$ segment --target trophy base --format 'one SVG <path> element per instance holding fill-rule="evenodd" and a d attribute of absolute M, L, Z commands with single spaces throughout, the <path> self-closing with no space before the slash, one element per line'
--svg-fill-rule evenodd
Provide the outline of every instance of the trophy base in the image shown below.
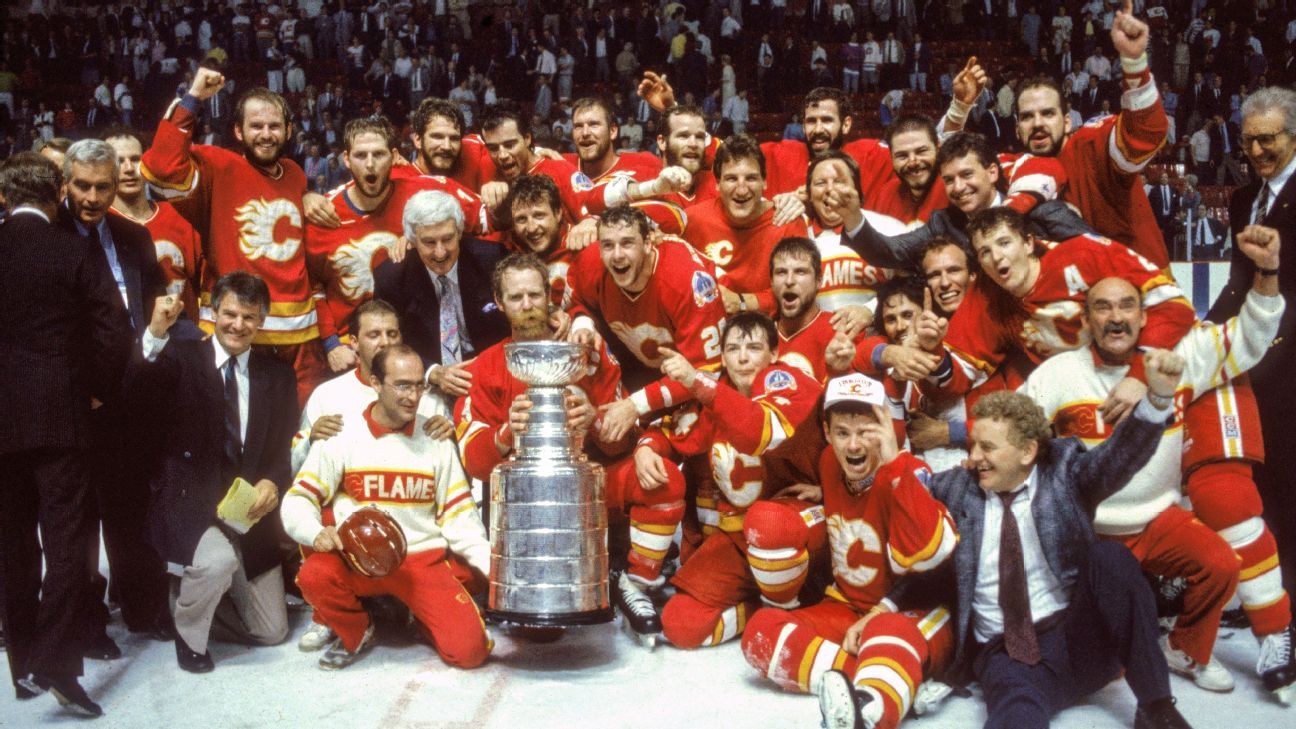
<path fill-rule="evenodd" d="M 487 619 L 500 622 L 507 622 L 529 627 L 570 627 L 596 625 L 611 622 L 614 617 L 614 611 L 611 607 L 601 609 L 581 612 L 541 614 L 485 609 L 484 613 Z"/>

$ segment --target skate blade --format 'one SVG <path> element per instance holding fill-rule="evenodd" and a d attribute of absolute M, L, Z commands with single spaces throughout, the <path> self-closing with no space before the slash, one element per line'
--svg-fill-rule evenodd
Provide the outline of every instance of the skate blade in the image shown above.
<path fill-rule="evenodd" d="M 1296 699 L 1296 684 L 1291 684 L 1277 689 L 1272 692 L 1276 699 L 1282 704 L 1286 706 L 1291 706 Z"/>
<path fill-rule="evenodd" d="M 652 652 L 656 648 L 658 634 L 654 633 L 646 633 L 642 634 L 634 631 L 628 619 L 617 611 L 620 618 L 621 629 L 641 646 Z"/>

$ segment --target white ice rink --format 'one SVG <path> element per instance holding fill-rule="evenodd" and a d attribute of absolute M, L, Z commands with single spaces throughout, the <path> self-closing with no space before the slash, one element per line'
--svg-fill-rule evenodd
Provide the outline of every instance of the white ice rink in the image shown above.
<path fill-rule="evenodd" d="M 109 628 L 125 655 L 113 662 L 88 661 L 83 683 L 107 714 L 95 724 L 106 728 L 181 729 L 192 727 L 299 727 L 313 729 L 520 729 L 543 728 L 612 729 L 675 729 L 683 727 L 774 729 L 819 726 L 818 707 L 813 697 L 783 693 L 761 678 L 745 663 L 735 641 L 718 648 L 684 652 L 662 644 L 649 653 L 612 624 L 572 630 L 561 641 L 546 645 L 516 642 L 492 627 L 497 647 L 486 665 L 471 671 L 453 670 L 441 663 L 429 646 L 380 632 L 378 645 L 361 662 L 336 673 L 317 668 L 318 654 L 303 654 L 295 648 L 308 614 L 292 612 L 293 636 L 281 646 L 258 649 L 214 642 L 215 672 L 193 676 L 178 669 L 172 645 L 129 635 L 117 619 Z M 1238 686 L 1231 695 L 1210 694 L 1175 676 L 1171 681 L 1182 711 L 1196 729 L 1248 728 L 1273 729 L 1296 726 L 1296 709 L 1279 706 L 1261 688 L 1253 672 L 1257 646 L 1249 633 L 1240 631 L 1220 638 L 1216 654 L 1235 675 Z M 1116 682 L 1094 696 L 1091 704 L 1062 712 L 1052 726 L 1067 729 L 1132 726 L 1135 702 L 1123 682 Z M 16 702 L 6 680 L 0 701 L 0 727 L 27 727 L 84 721 L 62 711 L 51 696 Z M 985 717 L 979 698 L 950 698 L 935 715 L 906 722 L 905 726 L 922 729 L 979 727 Z"/>

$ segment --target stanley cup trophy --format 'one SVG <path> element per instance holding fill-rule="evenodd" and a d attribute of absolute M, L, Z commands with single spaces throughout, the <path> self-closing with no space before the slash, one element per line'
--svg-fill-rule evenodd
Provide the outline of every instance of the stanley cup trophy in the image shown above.
<path fill-rule="evenodd" d="M 587 461 L 575 436 L 567 429 L 566 386 L 580 378 L 587 364 L 586 346 L 553 340 L 507 343 L 504 351 L 509 372 L 528 385 L 527 395 L 532 403 L 526 432 L 515 438 L 517 453 L 492 471 L 490 520 L 491 568 L 487 615 L 494 619 L 530 626 L 566 626 L 595 624 L 612 621 L 608 587 L 607 518 L 603 467 Z"/>

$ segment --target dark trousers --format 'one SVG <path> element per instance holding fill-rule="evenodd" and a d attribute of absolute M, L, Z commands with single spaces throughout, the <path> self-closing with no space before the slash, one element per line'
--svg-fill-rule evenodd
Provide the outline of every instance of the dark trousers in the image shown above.
<path fill-rule="evenodd" d="M 1111 542 L 1097 542 L 1089 548 L 1088 561 L 1072 593 L 1071 602 L 1056 625 L 1038 634 L 1041 662 L 1031 667 L 1009 657 L 1000 639 L 984 646 L 972 665 L 987 703 L 986 729 L 1044 729 L 1055 713 L 1080 701 L 1117 677 L 1124 668 L 1125 678 L 1140 704 L 1170 696 L 1168 669 L 1160 648 L 1155 600 L 1135 558 L 1125 546 Z"/>
<path fill-rule="evenodd" d="M 83 451 L 68 449 L 42 449 L 0 455 L 0 578 L 4 585 L 4 613 L 8 658 L 13 681 L 32 673 L 53 677 L 81 676 L 89 588 L 86 559 L 94 533 L 88 501 L 89 486 Z M 42 549 L 45 561 L 45 572 L 42 580 Z"/>
<path fill-rule="evenodd" d="M 112 585 L 111 592 L 121 607 L 122 618 L 130 630 L 137 632 L 153 629 L 166 612 L 169 586 L 164 564 L 149 542 L 147 533 L 149 494 L 145 477 L 137 462 L 139 449 L 130 443 L 126 419 L 109 410 L 115 407 L 107 404 L 93 415 L 95 442 L 90 454 L 92 487 L 90 502 L 93 513 L 101 523 Z M 107 585 L 98 572 L 99 561 L 98 542 L 92 538 L 90 553 L 91 582 L 94 586 L 91 608 L 91 635 L 103 634 L 109 619 L 108 609 L 103 599 Z"/>
<path fill-rule="evenodd" d="M 1291 413 L 1296 404 L 1289 381 L 1283 381 L 1284 373 L 1267 373 L 1263 380 L 1252 380 L 1259 407 L 1265 446 L 1265 464 L 1254 467 L 1254 478 L 1262 500 L 1265 520 L 1274 536 L 1278 549 L 1279 562 L 1283 567 L 1283 585 L 1289 595 L 1296 595 L 1296 503 L 1293 499 L 1293 484 L 1296 480 L 1296 429 L 1291 428 Z"/>

